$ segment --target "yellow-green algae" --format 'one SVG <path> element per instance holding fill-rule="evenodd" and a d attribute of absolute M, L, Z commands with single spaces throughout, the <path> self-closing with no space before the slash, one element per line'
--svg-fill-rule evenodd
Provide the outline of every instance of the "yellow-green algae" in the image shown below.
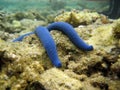
<path fill-rule="evenodd" d="M 74 10 L 70 12 L 64 12 L 60 15 L 58 15 L 55 19 L 55 21 L 62 21 L 67 22 L 73 25 L 73 26 L 77 26 L 81 24 L 87 25 L 92 23 L 95 22 L 99 17 L 100 19 L 100 15 L 96 12 L 92 12 L 85 10 L 87 11 L 81 11 L 81 12 Z"/>
<path fill-rule="evenodd" d="M 74 78 L 69 77 L 69 76 L 60 70 L 57 69 L 57 68 L 53 68 L 48 70 L 42 74 L 41 75 L 41 79 L 42 77 L 41 81 L 44 85 L 46 88 L 46 90 L 58 90 L 56 89 L 61 90 L 83 90 L 84 87 L 83 87 L 81 82 L 78 80 Z"/>
<path fill-rule="evenodd" d="M 41 63 L 42 62 L 37 59 L 35 59 L 38 53 L 41 57 L 41 52 L 43 51 L 36 50 L 36 46 L 31 46 L 26 43 L 2 43 L 0 49 L 0 55 L 2 56 L 0 56 L 2 64 L 1 65 L 0 80 L 1 78 L 0 83 L 0 88 L 1 90 L 5 90 L 8 86 L 8 89 L 10 86 L 11 90 L 24 90 L 27 85 L 27 81 L 31 82 L 36 80 L 38 78 L 39 80 L 39 74 L 44 71 L 44 69 Z M 34 59 L 34 63 L 33 61 Z"/>
<path fill-rule="evenodd" d="M 98 19 L 94 18 L 91 19 L 91 23 L 86 23 L 86 26 L 81 23 L 77 24 L 74 25 L 76 26 L 80 26 L 75 28 L 75 29 L 80 36 L 89 44 L 93 45 L 94 46 L 94 50 L 90 52 L 84 52 L 75 47 L 72 42 L 68 39 L 69 38 L 59 31 L 52 31 L 51 33 L 56 43 L 57 48 L 59 57 L 62 63 L 62 68 L 56 69 L 51 63 L 41 43 L 37 37 L 34 34 L 24 38 L 23 42 L 11 43 L 13 42 L 0 42 L 0 75 L 0 90 L 6 90 L 6 88 L 13 90 L 25 90 L 25 89 L 29 90 L 33 88 L 33 90 L 37 90 L 34 88 L 37 87 L 42 88 L 41 83 L 46 89 L 51 90 L 70 90 L 74 89 L 89 90 L 119 90 L 120 88 L 119 84 L 120 82 L 120 74 L 119 76 L 120 70 L 120 39 L 119 35 L 120 29 L 120 19 L 116 20 L 110 20 L 104 19 L 108 21 L 105 23 L 101 21 L 103 17 L 100 16 L 102 15 L 96 14 L 100 17 Z M 29 27 L 25 27 L 27 31 L 28 30 L 32 28 Z M 89 12 L 93 14 L 91 17 L 95 17 L 94 16 L 94 12 Z M 35 85 L 36 82 L 40 84 L 37 86 Z M 88 14 L 85 18 L 89 18 Z M 83 19 L 83 23 L 86 20 L 87 19 Z M 85 11 L 85 14 L 90 13 Z M 66 79 L 67 77 L 67 81 L 63 81 Z M 77 14 L 78 15 L 79 11 Z M 82 16 L 81 19 L 82 21 Z M 74 82 L 71 81 L 76 81 Z"/>

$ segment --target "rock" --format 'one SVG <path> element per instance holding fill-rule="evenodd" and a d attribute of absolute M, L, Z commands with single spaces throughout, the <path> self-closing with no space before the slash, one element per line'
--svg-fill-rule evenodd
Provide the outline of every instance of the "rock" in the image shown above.
<path fill-rule="evenodd" d="M 97 13 L 96 12 L 84 11 L 78 12 L 80 11 L 72 11 L 70 12 L 64 12 L 56 17 L 54 21 L 62 21 L 67 22 L 71 24 L 76 27 L 77 26 L 82 25 L 86 25 L 94 23 L 96 21 L 102 17 Z"/>
<path fill-rule="evenodd" d="M 35 82 L 37 79 L 39 82 L 40 76 L 39 78 L 40 72 L 41 74 L 44 70 L 44 68 L 40 60 L 40 58 L 36 59 L 37 55 L 38 52 L 38 56 L 42 56 L 39 54 L 42 54 L 42 50 L 40 53 L 39 50 L 41 49 L 35 50 L 37 49 L 36 46 L 32 46 L 34 47 L 27 45 L 29 44 L 23 43 L 13 43 L 3 42 L 5 43 L 0 43 L 0 71 L 1 69 L 0 76 L 0 89 L 2 90 L 6 90 L 4 89 L 9 88 L 13 90 L 24 90 L 28 85 L 27 81 L 28 82 Z M 35 51 L 31 50 L 34 49 Z M 24 47 L 25 49 L 22 48 Z"/>
<path fill-rule="evenodd" d="M 19 21 L 15 20 L 12 22 L 14 28 L 20 28 L 21 27 L 21 23 Z"/>
<path fill-rule="evenodd" d="M 107 90 L 109 89 L 114 90 L 118 90 L 120 89 L 119 85 L 120 81 L 120 39 L 119 35 L 120 31 L 120 19 L 116 20 L 110 20 L 106 21 L 106 17 L 104 22 L 104 19 L 103 21 L 101 15 L 97 13 L 89 12 L 88 11 L 84 13 L 82 12 L 81 11 L 83 17 L 85 13 L 87 19 L 80 19 L 83 21 L 78 22 L 78 19 L 80 16 L 77 14 L 81 12 L 72 12 L 77 19 L 77 24 L 74 20 L 74 23 L 70 23 L 78 27 L 74 28 L 78 34 L 84 41 L 90 45 L 93 45 L 94 49 L 94 50 L 89 52 L 83 51 L 77 48 L 69 39 L 66 35 L 59 31 L 51 31 L 50 33 L 55 41 L 59 57 L 62 63 L 62 67 L 58 69 L 56 68 L 52 68 L 53 66 L 41 42 L 35 34 L 30 35 L 25 37 L 22 42 L 10 42 L 12 39 L 17 37 L 27 32 L 32 31 L 35 27 L 41 23 L 41 21 L 36 20 L 26 19 L 26 18 L 19 21 L 19 19 L 18 22 L 20 22 L 21 26 L 19 28 L 23 31 L 15 31 L 17 30 L 15 29 L 19 27 L 14 28 L 14 23 L 7 22 L 5 23 L 2 22 L 0 34 L 0 39 L 1 37 L 0 44 L 0 90 L 4 90 L 8 89 L 15 90 L 30 90 L 34 88 L 34 90 L 37 90 L 37 88 L 43 88 L 43 90 L 47 89 L 54 90 L 58 89 L 63 90 L 75 90 L 79 89 L 86 90 L 99 90 L 103 89 Z M 70 15 L 67 15 L 66 18 L 62 16 L 66 20 L 71 20 L 73 19 L 68 19 Z M 45 25 L 43 20 L 41 25 Z M 85 22 L 85 24 L 84 25 L 80 22 Z M 79 16 L 78 18 L 76 15 L 76 14 Z M 15 19 L 11 20 L 12 21 Z"/>
<path fill-rule="evenodd" d="M 83 90 L 83 87 L 81 82 L 75 79 L 70 77 L 60 70 L 58 70 L 57 68 L 53 68 L 48 70 L 42 74 L 41 75 L 41 81 L 43 85 L 44 85 L 47 90 L 57 90 L 55 89 L 64 90 Z"/>

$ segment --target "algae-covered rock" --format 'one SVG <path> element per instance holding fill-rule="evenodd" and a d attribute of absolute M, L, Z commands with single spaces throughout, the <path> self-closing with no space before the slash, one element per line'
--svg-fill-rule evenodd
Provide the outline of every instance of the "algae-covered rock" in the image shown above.
<path fill-rule="evenodd" d="M 118 19 L 115 24 L 114 31 L 114 37 L 120 39 L 120 19 Z"/>
<path fill-rule="evenodd" d="M 38 53 L 38 56 L 41 56 L 42 52 L 40 49 L 37 50 L 36 46 L 29 45 L 26 43 L 9 43 L 3 42 L 5 43 L 0 44 L 1 48 L 0 46 L 0 71 L 1 69 L 0 76 L 0 88 L 1 90 L 5 90 L 5 89 L 9 88 L 13 90 L 23 90 L 27 87 L 28 83 L 26 82 L 33 82 L 39 79 L 39 75 L 44 71 L 44 68 L 41 61 L 40 60 L 39 62 L 40 58 L 36 59 Z M 24 50 L 23 48 L 24 46 Z"/>
<path fill-rule="evenodd" d="M 48 90 L 57 90 L 55 89 L 64 90 L 83 90 L 84 87 L 82 87 L 82 83 L 80 81 L 70 77 L 69 76 L 65 74 L 61 71 L 55 68 L 53 68 L 51 69 L 46 71 L 45 73 L 41 74 L 41 81 L 46 88 Z"/>
<path fill-rule="evenodd" d="M 15 20 L 12 22 L 12 23 L 15 28 L 17 28 L 21 27 L 21 23 L 19 21 Z"/>
<path fill-rule="evenodd" d="M 117 43 L 120 41 L 116 38 L 118 38 L 120 29 L 119 30 L 120 22 L 119 24 L 120 21 L 118 20 L 112 24 L 101 25 L 100 27 L 95 28 L 94 32 L 91 33 L 92 36 L 91 37 L 88 41 L 90 43 L 97 49 L 103 49 L 108 52 L 110 52 L 112 48 L 115 48 Z"/>
<path fill-rule="evenodd" d="M 120 84 L 119 86 L 120 82 L 119 80 L 111 80 L 110 78 L 104 77 L 98 74 L 94 75 L 93 75 L 90 80 L 89 78 L 88 81 L 89 82 L 95 87 L 99 87 L 100 89 L 98 90 L 104 90 L 102 89 L 109 90 L 119 90 L 120 88 Z"/>
<path fill-rule="evenodd" d="M 0 44 L 4 42 L 0 37 Z"/>
<path fill-rule="evenodd" d="M 108 25 L 102 25 L 94 30 L 94 32 L 92 32 L 92 36 L 89 40 L 88 42 L 92 44 L 94 47 L 94 48 L 98 48 L 99 49 L 101 47 L 105 47 L 102 49 L 107 49 L 105 50 L 109 52 L 110 50 L 108 49 L 114 48 L 114 44 L 116 43 L 116 39 L 114 38 L 113 31 L 114 33 L 113 25 L 111 24 Z"/>
<path fill-rule="evenodd" d="M 106 22 L 102 20 L 104 19 L 102 19 L 101 17 L 103 16 L 97 13 L 97 12 L 83 11 L 79 12 L 81 11 L 72 11 L 70 12 L 64 12 L 56 17 L 54 21 L 62 21 L 67 22 L 73 25 L 74 26 L 79 26 L 80 24 L 85 25 L 91 24 L 98 20 L 99 19 L 101 18 L 101 20 L 101 22 Z"/>
<path fill-rule="evenodd" d="M 118 77 L 120 74 L 120 56 L 117 61 L 111 66 L 112 71 L 115 73 L 117 73 Z"/>
<path fill-rule="evenodd" d="M 40 24 L 45 26 L 44 21 L 38 20 L 25 19 L 17 20 L 21 25 L 20 27 L 16 27 L 16 25 L 13 31 L 9 31 L 12 30 L 9 26 L 9 25 L 13 28 L 13 27 L 16 22 L 11 24 L 10 22 L 6 22 L 9 24 L 7 27 L 2 27 L 0 33 L 0 39 L 1 37 L 0 44 L 0 90 L 4 90 L 8 89 L 15 90 L 37 90 L 41 89 L 46 90 L 46 89 L 51 90 L 57 90 L 55 89 L 64 90 L 81 90 L 79 89 L 86 90 L 118 90 L 120 89 L 119 85 L 120 81 L 119 82 L 120 76 L 120 40 L 119 36 L 120 28 L 120 19 L 116 20 L 108 20 L 108 22 L 105 21 L 109 18 L 103 17 L 101 17 L 101 15 L 97 13 L 89 12 L 88 11 L 80 12 L 72 11 L 73 16 L 75 16 L 74 19 L 70 19 L 69 17 L 69 13 L 66 14 L 67 18 L 63 17 L 65 16 L 60 16 L 66 19 L 67 21 L 76 26 L 75 30 L 78 34 L 87 44 L 92 45 L 93 45 L 94 49 L 95 50 L 87 52 L 79 49 L 72 43 L 66 35 L 59 31 L 51 31 L 50 33 L 55 41 L 59 58 L 62 63 L 62 67 L 57 69 L 51 67 L 54 67 L 51 62 L 41 42 L 35 34 L 30 35 L 25 37 L 22 42 L 10 42 L 10 41 L 19 36 L 26 33 L 26 32 L 33 31 L 34 28 L 41 23 L 43 24 Z M 86 16 L 79 22 L 78 22 L 80 17 L 83 17 L 81 16 Z M 23 29 L 20 31 L 16 31 L 16 29 Z M 5 28 L 11 29 L 7 31 L 6 31 Z M 71 20 L 74 20 L 75 18 L 76 22 Z M 76 16 L 77 14 L 79 17 Z"/>

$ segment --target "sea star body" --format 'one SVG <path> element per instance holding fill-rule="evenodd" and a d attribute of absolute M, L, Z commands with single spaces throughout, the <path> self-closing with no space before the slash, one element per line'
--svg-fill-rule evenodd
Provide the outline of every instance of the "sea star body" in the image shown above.
<path fill-rule="evenodd" d="M 69 24 L 65 22 L 57 22 L 53 23 L 47 26 L 47 29 L 46 27 L 38 26 L 35 30 L 34 32 L 31 32 L 23 35 L 12 41 L 14 42 L 18 41 L 22 41 L 22 40 L 24 37 L 29 35 L 32 34 L 36 33 L 36 34 L 42 43 L 47 52 L 48 55 L 54 66 L 55 65 L 57 67 L 61 67 L 62 64 L 61 63 L 58 57 L 58 56 L 55 43 L 52 37 L 49 32 L 52 30 L 57 30 L 61 31 L 68 36 L 71 41 L 79 48 L 86 51 L 90 51 L 93 50 L 93 46 L 90 45 L 90 46 L 85 43 L 79 36 L 75 31 L 73 27 Z"/>
<path fill-rule="evenodd" d="M 22 41 L 24 38 L 25 37 L 35 33 L 36 32 L 30 32 L 28 33 L 27 33 L 23 35 L 20 36 L 12 41 L 13 42 Z"/>
<path fill-rule="evenodd" d="M 45 49 L 46 50 L 49 57 L 53 64 L 54 65 L 57 67 L 61 67 L 62 64 L 61 63 L 58 57 L 58 56 L 55 43 L 47 28 L 45 27 L 40 26 L 36 28 L 35 31 L 36 34 L 42 43 Z"/>
<path fill-rule="evenodd" d="M 90 51 L 93 50 L 93 47 L 86 44 L 79 36 L 71 25 L 65 22 L 56 22 L 51 24 L 47 27 L 49 31 L 53 30 L 57 30 L 61 31 L 66 35 L 67 35 L 72 42 L 79 48 L 86 51 Z"/>

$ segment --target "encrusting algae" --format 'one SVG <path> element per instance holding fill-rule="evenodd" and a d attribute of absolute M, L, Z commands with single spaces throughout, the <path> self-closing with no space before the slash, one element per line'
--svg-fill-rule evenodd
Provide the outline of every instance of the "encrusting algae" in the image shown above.
<path fill-rule="evenodd" d="M 24 26 L 24 30 L 20 32 L 20 31 L 13 34 L 12 34 L 8 32 L 7 31 L 8 37 L 5 36 L 1 37 L 0 42 L 0 90 L 9 90 L 7 89 L 14 90 L 57 90 L 55 89 L 64 90 L 119 90 L 120 88 L 120 52 L 120 39 L 119 35 L 120 29 L 120 19 L 116 20 L 110 20 L 105 16 L 99 14 L 95 12 L 86 11 L 78 12 L 80 11 L 75 12 L 71 11 L 72 12 L 65 12 L 57 17 L 56 16 L 55 21 L 62 21 L 64 20 L 69 23 L 76 27 L 75 28 L 75 29 L 79 36 L 84 39 L 87 43 L 93 45 L 94 49 L 92 52 L 86 52 L 82 51 L 73 45 L 72 43 L 68 38 L 68 37 L 59 31 L 52 31 L 51 34 L 56 43 L 58 54 L 62 63 L 62 68 L 54 68 L 47 55 L 46 52 L 38 38 L 37 38 L 35 34 L 25 37 L 23 41 L 21 42 L 15 42 L 17 43 L 10 42 L 10 38 L 14 38 L 26 31 L 30 31 L 34 28 L 32 26 L 30 27 Z M 16 27 L 16 22 L 15 22 L 11 24 L 11 27 Z M 71 14 L 72 15 L 72 19 L 68 18 Z M 2 29 L 5 34 L 6 32 L 5 30 L 4 32 L 4 26 Z M 65 18 L 66 19 L 61 19 L 61 18 Z M 25 21 L 21 23 L 23 24 Z M 80 18 L 80 21 L 76 21 L 79 20 Z"/>
<path fill-rule="evenodd" d="M 55 21 L 62 21 L 67 22 L 73 25 L 73 26 L 77 26 L 82 25 L 80 24 L 86 25 L 90 24 L 97 20 L 99 17 L 100 19 L 100 15 L 96 12 L 94 12 L 90 13 L 92 12 L 85 10 L 87 11 L 82 12 L 84 11 L 80 12 L 76 10 L 74 10 L 70 12 L 64 12 L 60 15 L 55 18 Z"/>

